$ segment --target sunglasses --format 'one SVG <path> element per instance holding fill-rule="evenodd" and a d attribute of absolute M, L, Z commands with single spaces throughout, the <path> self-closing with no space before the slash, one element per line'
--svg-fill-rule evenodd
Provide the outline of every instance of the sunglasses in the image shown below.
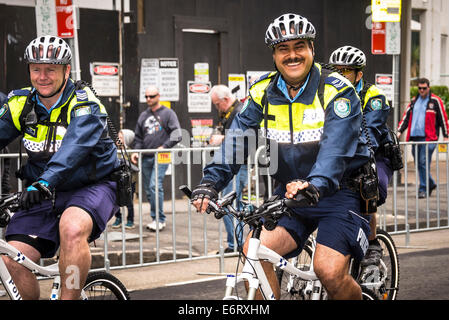
<path fill-rule="evenodd" d="M 151 98 L 149 99 L 152 99 L 158 96 L 158 94 L 154 94 L 156 95 L 145 95 L 145 98 L 147 99 Z"/>
<path fill-rule="evenodd" d="M 356 70 L 355 69 L 347 68 L 343 68 L 339 70 L 344 74 L 344 75 L 352 73 Z"/>
<path fill-rule="evenodd" d="M 419 87 L 418 85 L 418 90 L 426 90 L 429 88 L 427 87 Z"/>

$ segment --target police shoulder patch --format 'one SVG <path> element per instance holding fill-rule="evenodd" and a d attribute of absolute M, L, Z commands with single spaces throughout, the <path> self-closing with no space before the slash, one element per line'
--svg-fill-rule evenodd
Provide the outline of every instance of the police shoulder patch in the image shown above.
<path fill-rule="evenodd" d="M 337 98 L 334 102 L 334 111 L 337 116 L 341 118 L 345 118 L 346 117 L 350 114 L 351 110 L 351 103 L 349 99 L 343 98 Z"/>
<path fill-rule="evenodd" d="M 74 108 L 74 116 L 77 117 L 90 114 L 92 113 L 91 107 L 89 106 L 79 106 Z"/>
<path fill-rule="evenodd" d="M 382 100 L 379 98 L 375 98 L 373 99 L 372 99 L 370 104 L 371 104 L 372 111 L 373 110 L 381 110 L 382 108 Z"/>
<path fill-rule="evenodd" d="M 8 109 L 8 104 L 6 103 L 4 104 L 2 104 L 4 105 L 0 107 L 0 118 L 1 118 L 7 113 Z"/>

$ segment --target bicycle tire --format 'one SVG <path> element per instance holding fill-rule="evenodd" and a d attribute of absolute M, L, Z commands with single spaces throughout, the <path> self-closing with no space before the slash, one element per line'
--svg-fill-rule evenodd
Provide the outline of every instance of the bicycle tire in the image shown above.
<path fill-rule="evenodd" d="M 129 294 L 126 288 L 121 281 L 111 274 L 104 271 L 99 271 L 97 272 L 92 272 L 88 274 L 83 290 L 85 295 L 85 299 L 90 300 L 130 300 Z"/>
<path fill-rule="evenodd" d="M 276 272 L 277 279 L 280 287 L 280 300 L 307 300 L 307 296 L 304 292 L 305 284 L 306 286 L 307 281 L 297 278 L 298 277 L 290 278 L 292 276 L 281 269 L 277 267 Z M 308 241 L 301 252 L 298 256 L 296 262 L 294 266 L 304 271 L 310 270 L 310 266 L 312 262 L 313 247 L 309 241 Z M 288 289 L 288 285 L 290 281 L 293 281 L 293 285 Z"/>
<path fill-rule="evenodd" d="M 378 300 L 378 296 L 371 290 L 365 287 L 362 287 L 362 300 Z"/>
<path fill-rule="evenodd" d="M 385 288 L 385 292 L 383 294 L 380 298 L 383 300 L 396 300 L 399 289 L 399 262 L 397 250 L 393 240 L 391 236 L 385 231 L 381 229 L 377 229 L 377 238 L 381 245 L 383 249 L 383 262 L 387 265 L 388 271 Z"/>

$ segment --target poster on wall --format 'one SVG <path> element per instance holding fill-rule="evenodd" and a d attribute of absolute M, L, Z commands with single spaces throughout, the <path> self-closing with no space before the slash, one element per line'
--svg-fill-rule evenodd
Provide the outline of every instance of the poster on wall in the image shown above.
<path fill-rule="evenodd" d="M 187 91 L 188 95 L 187 96 L 188 112 L 193 113 L 211 113 L 211 99 L 209 94 L 211 87 L 211 82 L 203 83 L 204 82 L 187 81 Z"/>
<path fill-rule="evenodd" d="M 141 62 L 140 79 L 139 102 L 144 103 L 146 102 L 145 95 L 145 91 L 148 86 L 153 85 L 159 88 L 161 101 L 179 101 L 179 66 L 177 58 L 143 58 Z"/>

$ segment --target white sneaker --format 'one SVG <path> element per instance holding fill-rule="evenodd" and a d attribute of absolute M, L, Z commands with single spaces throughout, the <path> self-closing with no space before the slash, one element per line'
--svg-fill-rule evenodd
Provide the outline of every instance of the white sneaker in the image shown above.
<path fill-rule="evenodd" d="M 156 231 L 156 221 L 153 221 L 149 224 L 147 224 L 146 228 L 150 230 L 151 231 Z M 159 225 L 159 231 L 161 231 L 165 228 L 166 224 L 165 222 L 160 222 Z"/>

